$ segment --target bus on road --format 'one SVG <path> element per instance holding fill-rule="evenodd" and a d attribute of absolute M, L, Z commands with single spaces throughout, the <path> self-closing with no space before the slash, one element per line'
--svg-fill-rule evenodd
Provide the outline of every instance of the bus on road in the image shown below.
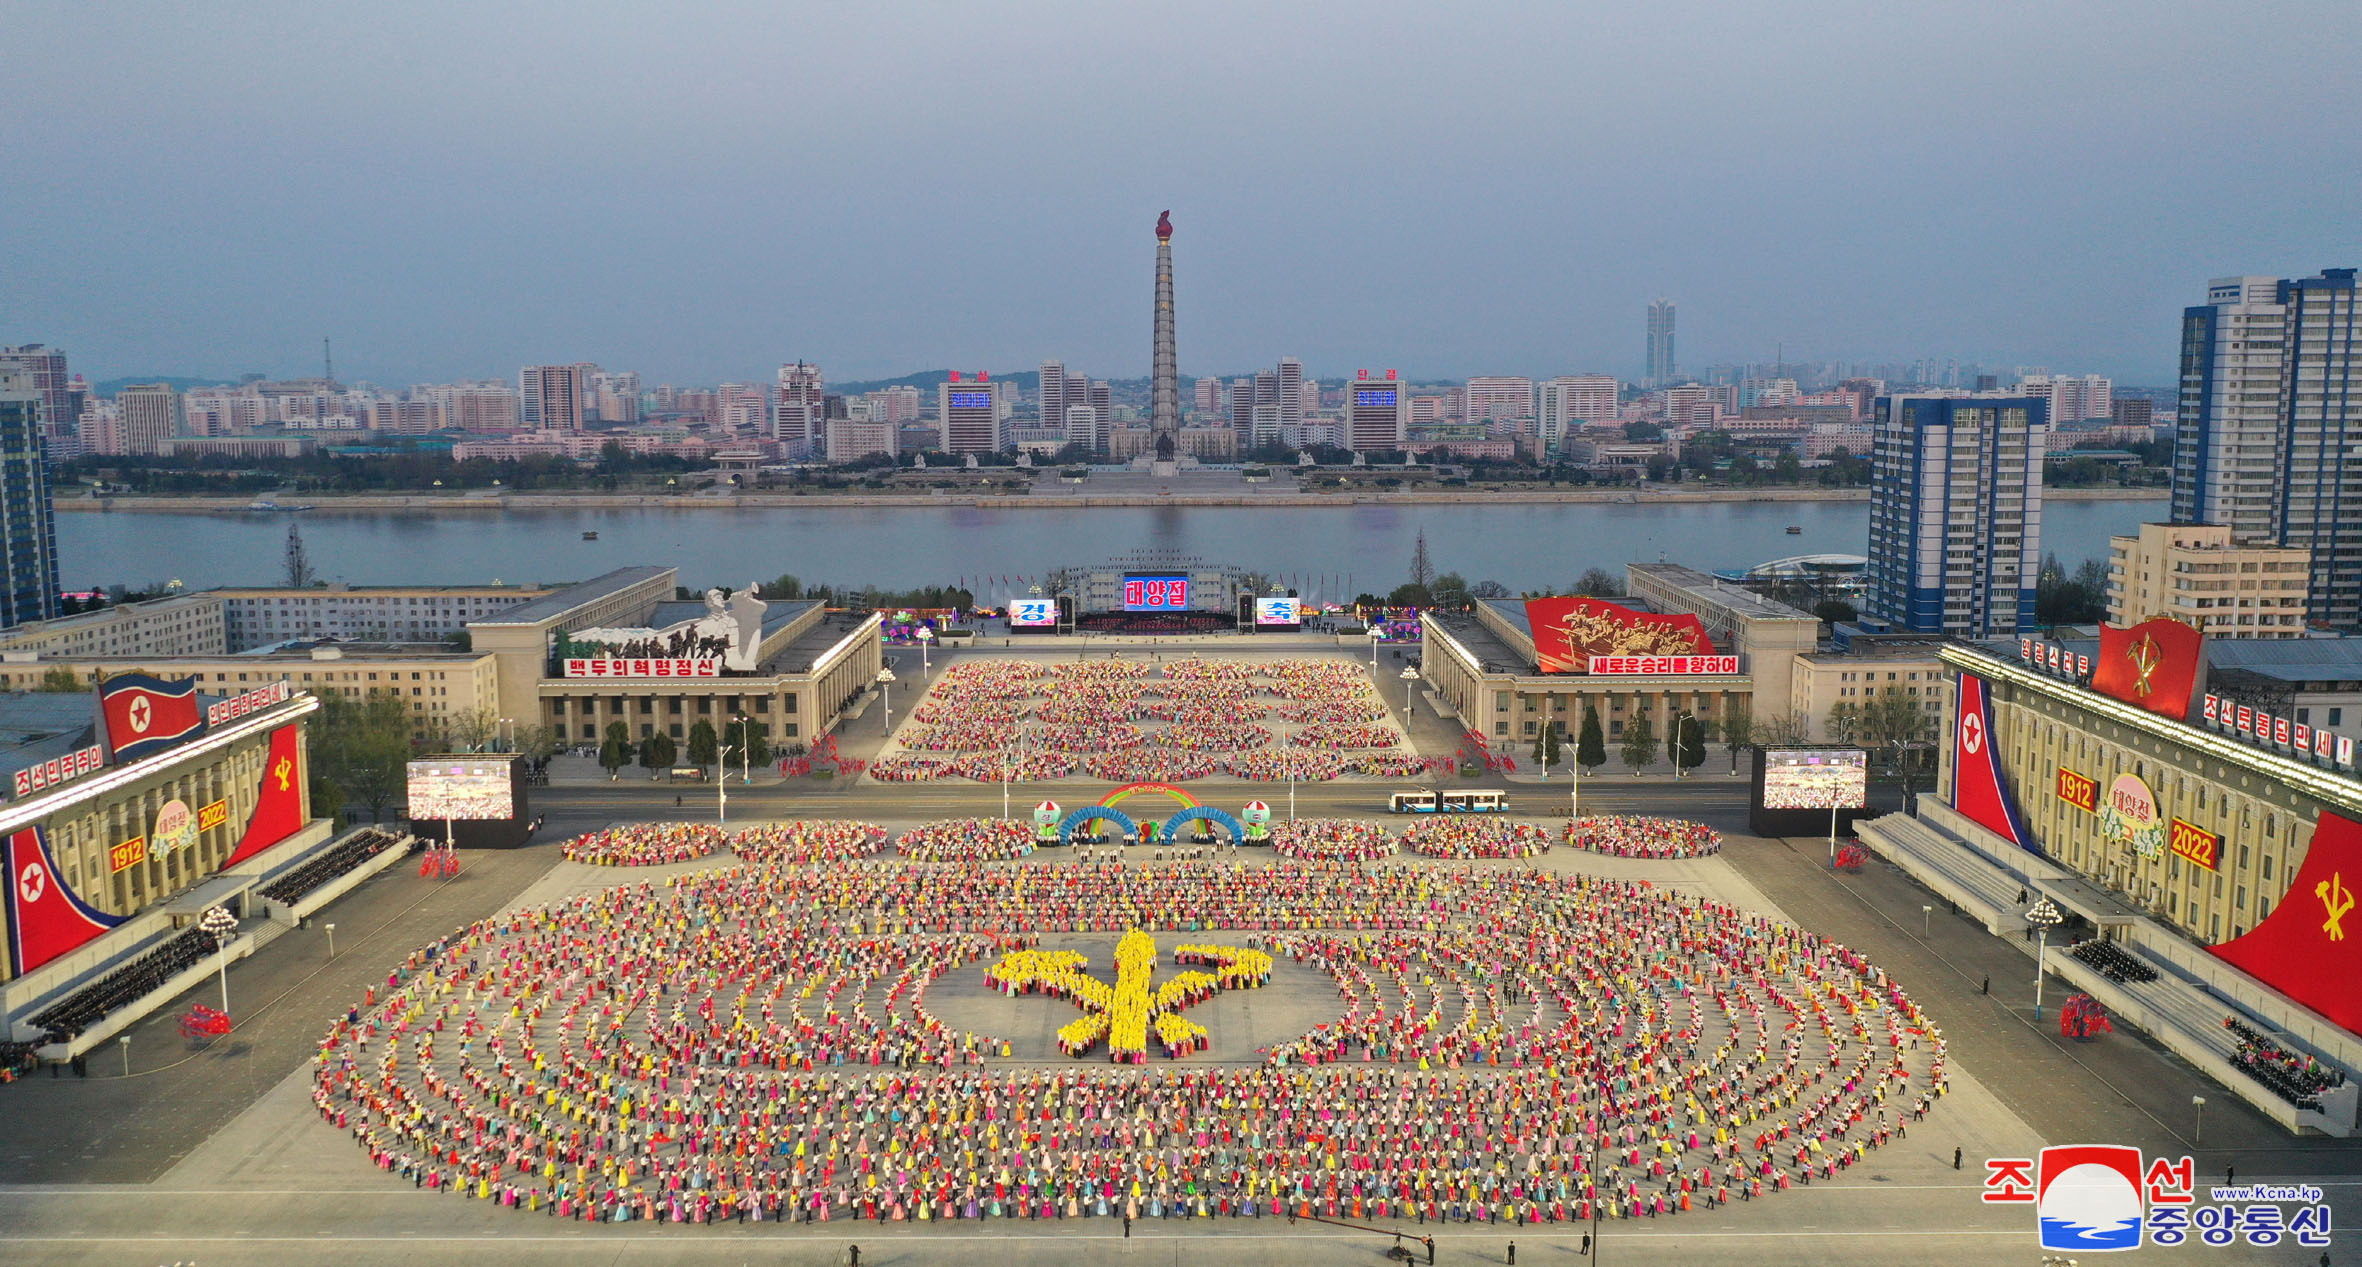
<path fill-rule="evenodd" d="M 1390 796 L 1389 810 L 1394 813 L 1442 813 L 1505 812 L 1508 808 L 1507 793 L 1497 790 L 1463 790 L 1445 791 L 1397 791 Z"/>

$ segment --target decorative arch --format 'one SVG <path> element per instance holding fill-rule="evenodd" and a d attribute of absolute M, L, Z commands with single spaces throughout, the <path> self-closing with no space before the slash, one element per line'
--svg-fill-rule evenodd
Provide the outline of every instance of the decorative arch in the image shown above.
<path fill-rule="evenodd" d="M 1120 810 L 1105 806 L 1084 806 L 1069 812 L 1059 824 L 1058 833 L 1058 844 L 1070 845 L 1072 832 L 1083 823 L 1096 820 L 1114 822 L 1127 834 L 1136 835 L 1138 828 L 1136 821 Z"/>
<path fill-rule="evenodd" d="M 1192 794 L 1174 785 L 1157 782 L 1140 782 L 1121 786 L 1111 791 L 1099 804 L 1103 807 L 1113 807 L 1134 796 L 1144 794 L 1162 795 L 1172 800 L 1184 809 L 1198 808 L 1201 804 Z"/>
<path fill-rule="evenodd" d="M 1243 842 L 1247 835 L 1246 828 L 1238 819 L 1226 811 L 1215 807 L 1197 806 L 1180 811 L 1166 820 L 1159 835 L 1168 842 L 1178 839 L 1182 824 L 1195 820 L 1210 821 L 1229 830 L 1233 842 Z"/>

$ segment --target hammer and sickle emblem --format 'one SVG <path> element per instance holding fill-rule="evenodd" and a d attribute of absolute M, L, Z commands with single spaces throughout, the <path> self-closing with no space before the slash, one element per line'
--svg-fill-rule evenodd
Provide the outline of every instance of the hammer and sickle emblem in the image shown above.
<path fill-rule="evenodd" d="M 2133 688 L 2137 694 L 2145 696 L 2153 691 L 2151 678 L 2162 662 L 2162 655 L 2152 634 L 2144 634 L 2143 638 L 2128 648 L 2127 655 L 2139 675 Z"/>
<path fill-rule="evenodd" d="M 282 792 L 290 789 L 293 764 L 290 759 L 283 757 L 273 767 L 272 773 L 277 781 L 278 787 Z"/>
<path fill-rule="evenodd" d="M 2351 890 L 2342 884 L 2342 873 L 2334 873 L 2329 879 L 2319 882 L 2316 886 L 2316 894 L 2322 902 L 2329 917 L 2322 926 L 2332 941 L 2343 940 L 2345 936 L 2342 926 L 2342 918 L 2355 907 L 2356 900 Z"/>

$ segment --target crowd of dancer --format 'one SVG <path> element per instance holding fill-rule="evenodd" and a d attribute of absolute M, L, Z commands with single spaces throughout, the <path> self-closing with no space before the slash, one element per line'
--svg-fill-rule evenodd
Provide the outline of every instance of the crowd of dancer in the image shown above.
<path fill-rule="evenodd" d="M 574 1222 L 1286 1217 L 1526 1224 L 1672 1216 L 1834 1177 L 1923 1118 L 1946 1091 L 1943 1037 L 1895 982 L 1848 948 L 1780 923 L 1641 883 L 1516 869 L 1348 864 L 1003 867 L 883 862 L 852 868 L 757 864 L 614 888 L 482 921 L 412 954 L 325 1035 L 316 1056 L 315 1108 L 384 1170 L 424 1188 Z M 1255 972 L 1325 973 L 1337 982 L 1338 1017 L 1271 1044 L 1253 1066 L 1198 1063 L 1200 1042 L 1164 1049 L 1184 1062 L 1088 1066 L 942 1021 L 926 1000 L 954 980 L 993 1007 L 980 978 L 1036 943 L 1003 930 L 1118 935 L 1134 929 L 1205 929 L 1175 956 L 1244 941 L 1270 959 Z"/>
<path fill-rule="evenodd" d="M 1294 822 L 1272 823 L 1268 830 L 1269 845 L 1278 856 L 1305 860 L 1367 862 L 1376 861 L 1392 855 L 1397 847 L 1393 835 L 1382 825 L 1357 819 L 1305 818 Z"/>
<path fill-rule="evenodd" d="M 1414 853 L 1433 858 L 1462 859 L 1527 859 L 1551 850 L 1550 832 L 1536 825 L 1494 817 L 1438 816 L 1420 819 L 1401 833 L 1401 846 Z"/>
<path fill-rule="evenodd" d="M 886 829 L 874 823 L 831 820 L 767 823 L 740 829 L 732 836 L 731 847 L 742 860 L 752 863 L 786 863 L 801 864 L 848 861 L 877 854 L 884 846 L 888 837 Z"/>
<path fill-rule="evenodd" d="M 1684 820 L 1634 815 L 1588 815 L 1570 823 L 1564 840 L 1570 847 L 1608 856 L 1655 859 L 1688 859 L 1708 856 L 1719 852 L 1723 843 L 1720 834 L 1704 824 Z"/>
<path fill-rule="evenodd" d="M 731 835 L 726 829 L 712 824 L 669 822 L 624 825 L 585 834 L 565 842 L 561 853 L 567 860 L 594 865 L 617 866 L 654 866 L 698 860 L 729 847 Z"/>
<path fill-rule="evenodd" d="M 1031 855 L 1036 847 L 1031 826 L 1012 820 L 965 818 L 932 822 L 905 832 L 896 842 L 897 850 L 905 857 L 927 861 L 969 863 L 1007 861 Z"/>

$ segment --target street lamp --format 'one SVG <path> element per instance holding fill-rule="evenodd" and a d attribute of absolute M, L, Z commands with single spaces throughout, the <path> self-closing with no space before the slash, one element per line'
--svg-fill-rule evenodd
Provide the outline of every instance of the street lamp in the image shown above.
<path fill-rule="evenodd" d="M 1419 680 L 1420 675 L 1416 667 L 1407 665 L 1399 676 L 1406 685 L 1405 723 L 1407 728 L 1411 720 L 1414 703 L 1415 688 L 1412 684 Z"/>
<path fill-rule="evenodd" d="M 1373 623 L 1368 632 L 1372 650 L 1372 666 L 1374 670 L 1378 664 L 1380 644 L 1383 638 L 1383 630 L 1378 623 Z"/>
<path fill-rule="evenodd" d="M 2203 1109 L 2207 1101 L 2203 1095 L 2194 1095 L 2190 1098 L 2194 1108 L 2194 1121 L 2192 1146 L 2197 1147 L 2202 1141 Z"/>
<path fill-rule="evenodd" d="M 753 734 L 751 721 L 742 716 L 734 719 L 738 727 L 738 747 L 742 761 L 742 785 L 751 785 L 751 754 Z M 717 774 L 725 778 L 722 768 L 718 765 Z"/>
<path fill-rule="evenodd" d="M 1922 908 L 1923 916 L 1923 938 L 1931 936 L 1932 905 L 1923 904 Z"/>
<path fill-rule="evenodd" d="M 935 636 L 929 628 L 923 625 L 916 632 L 915 636 L 920 646 L 922 653 L 922 676 L 928 675 L 929 669 L 928 651 Z"/>
<path fill-rule="evenodd" d="M 885 739 L 890 740 L 892 728 L 891 719 L 890 685 L 897 680 L 890 667 L 882 667 L 874 679 L 875 683 L 880 686 L 884 713 Z"/>
<path fill-rule="evenodd" d="M 128 1033 L 118 1036 L 117 1040 L 123 1063 L 123 1076 L 128 1077 L 131 1073 L 130 1050 L 131 1037 Z"/>
<path fill-rule="evenodd" d="M 503 746 L 500 751 L 509 752 L 514 752 L 513 730 L 514 722 L 512 718 L 498 718 L 498 724 L 502 729 L 499 733 L 500 741 Z"/>
<path fill-rule="evenodd" d="M 332 960 L 335 956 L 334 937 L 336 923 L 330 922 L 324 925 L 328 949 L 328 955 Z"/>
<path fill-rule="evenodd" d="M 733 751 L 741 751 L 747 746 L 743 741 L 745 737 L 742 731 L 741 736 L 741 745 L 725 746 L 718 753 L 716 786 L 717 790 L 717 823 L 726 822 L 727 790 L 726 764 L 727 756 Z"/>
<path fill-rule="evenodd" d="M 2038 947 L 2034 1005 L 2036 1020 L 2041 1019 L 2044 971 L 2046 967 L 2047 932 L 2064 921 L 2064 914 L 2046 897 L 2042 897 L 2025 913 L 2025 919 L 2038 930 Z"/>
<path fill-rule="evenodd" d="M 229 1011 L 226 971 L 227 962 L 226 949 L 228 942 L 238 927 L 238 919 L 224 907 L 216 905 L 206 910 L 200 918 L 198 928 L 216 940 L 222 1007 L 225 1016 Z"/>
<path fill-rule="evenodd" d="M 1677 782 L 1680 778 L 1690 740 L 1686 723 L 1694 716 L 1686 710 L 1676 713 L 1673 723 L 1674 728 L 1673 759 L 1673 777 Z"/>

